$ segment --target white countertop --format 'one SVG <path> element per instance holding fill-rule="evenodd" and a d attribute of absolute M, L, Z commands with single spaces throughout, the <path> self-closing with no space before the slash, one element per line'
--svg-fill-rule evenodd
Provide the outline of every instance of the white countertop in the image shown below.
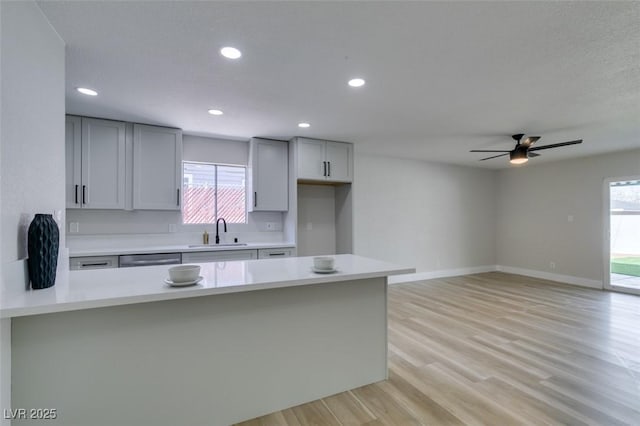
<path fill-rule="evenodd" d="M 388 276 L 400 274 L 415 273 L 415 269 L 354 255 L 335 255 L 336 274 L 317 274 L 312 272 L 313 257 L 293 257 L 289 258 L 201 263 L 202 282 L 194 286 L 177 288 L 169 287 L 163 280 L 168 277 L 168 266 L 158 266 L 70 271 L 64 276 L 59 276 L 55 286 L 47 289 L 26 291 L 18 285 L 10 291 L 5 290 L 0 300 L 0 317 L 4 318 L 148 302 L 260 290 L 265 289 L 300 286 Z"/>
<path fill-rule="evenodd" d="M 81 249 L 69 248 L 69 257 L 98 256 L 138 254 L 199 252 L 204 251 L 248 250 L 278 248 L 294 248 L 296 244 L 288 243 L 248 243 L 245 245 L 218 245 L 212 244 L 206 245 L 201 245 L 193 244 L 193 246 L 187 245 L 175 245 L 130 247 L 124 248 L 101 248 Z"/>

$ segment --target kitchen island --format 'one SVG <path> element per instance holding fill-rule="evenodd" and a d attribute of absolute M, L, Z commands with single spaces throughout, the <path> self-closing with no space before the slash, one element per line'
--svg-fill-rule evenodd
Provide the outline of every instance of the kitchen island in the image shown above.
<path fill-rule="evenodd" d="M 336 255 L 336 274 L 316 274 L 311 271 L 312 257 L 206 263 L 201 265 L 202 282 L 194 287 L 172 288 L 164 284 L 168 266 L 70 272 L 51 289 L 3 294 L 0 315 L 11 322 L 12 378 L 12 408 L 56 408 L 57 417 L 46 424 L 73 425 L 226 425 L 385 379 L 387 374 L 386 293 L 388 275 L 414 272 L 415 270 L 352 255 Z M 41 424 L 42 420 L 26 419 L 17 424 Z"/>

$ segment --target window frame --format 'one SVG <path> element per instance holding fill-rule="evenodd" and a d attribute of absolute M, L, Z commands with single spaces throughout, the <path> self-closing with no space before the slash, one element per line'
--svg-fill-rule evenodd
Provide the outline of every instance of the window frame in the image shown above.
<path fill-rule="evenodd" d="M 217 221 L 218 215 L 218 166 L 242 168 L 244 172 L 244 186 L 243 190 L 244 194 L 244 222 L 228 222 L 229 225 L 233 225 L 240 226 L 248 224 L 247 191 L 247 184 L 248 166 L 241 164 L 220 163 L 216 162 L 200 161 L 183 160 L 181 169 L 182 196 L 180 213 L 181 219 L 181 226 L 188 227 L 200 227 L 210 225 L 215 225 L 215 222 L 189 223 L 184 223 L 184 209 L 186 205 L 184 198 L 186 193 L 185 184 L 185 164 L 190 164 L 211 166 L 215 166 L 215 180 L 214 185 L 215 189 L 214 208 L 214 216 Z"/>

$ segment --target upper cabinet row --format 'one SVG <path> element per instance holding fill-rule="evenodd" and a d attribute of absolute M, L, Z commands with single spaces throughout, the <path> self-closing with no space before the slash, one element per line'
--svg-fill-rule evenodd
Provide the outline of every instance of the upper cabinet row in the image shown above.
<path fill-rule="evenodd" d="M 127 128 L 130 124 L 118 121 L 72 116 L 66 116 L 66 208 L 105 209 L 126 209 L 180 210 L 181 194 L 182 133 L 179 129 L 133 124 L 133 161 L 128 169 L 126 150 Z"/>
<path fill-rule="evenodd" d="M 249 150 L 248 187 L 247 195 L 248 205 L 248 211 L 287 211 L 289 207 L 288 193 L 289 169 L 289 144 L 285 141 L 256 138 L 250 140 Z M 349 183 L 353 181 L 353 145 L 349 143 L 302 138 L 295 138 L 290 144 L 295 144 L 296 163 L 295 180 L 314 181 L 325 183 Z"/>
<path fill-rule="evenodd" d="M 349 143 L 302 138 L 296 138 L 295 142 L 297 145 L 297 180 L 303 180 L 324 181 L 329 182 L 348 183 L 353 181 L 353 145 Z"/>
<path fill-rule="evenodd" d="M 181 210 L 183 132 L 178 129 L 75 116 L 66 116 L 66 208 L 106 209 Z M 247 211 L 288 211 L 289 203 L 290 144 L 295 153 L 294 180 L 311 181 L 329 183 L 348 183 L 353 181 L 353 144 L 302 138 L 297 138 L 290 142 L 258 138 L 250 140 L 247 174 Z"/>

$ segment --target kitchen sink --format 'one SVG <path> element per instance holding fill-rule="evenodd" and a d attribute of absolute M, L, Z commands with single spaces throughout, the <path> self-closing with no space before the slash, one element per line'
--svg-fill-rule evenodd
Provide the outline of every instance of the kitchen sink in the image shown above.
<path fill-rule="evenodd" d="M 247 243 L 223 243 L 219 244 L 195 244 L 187 246 L 190 248 L 195 248 L 222 247 L 243 246 L 247 246 Z"/>

